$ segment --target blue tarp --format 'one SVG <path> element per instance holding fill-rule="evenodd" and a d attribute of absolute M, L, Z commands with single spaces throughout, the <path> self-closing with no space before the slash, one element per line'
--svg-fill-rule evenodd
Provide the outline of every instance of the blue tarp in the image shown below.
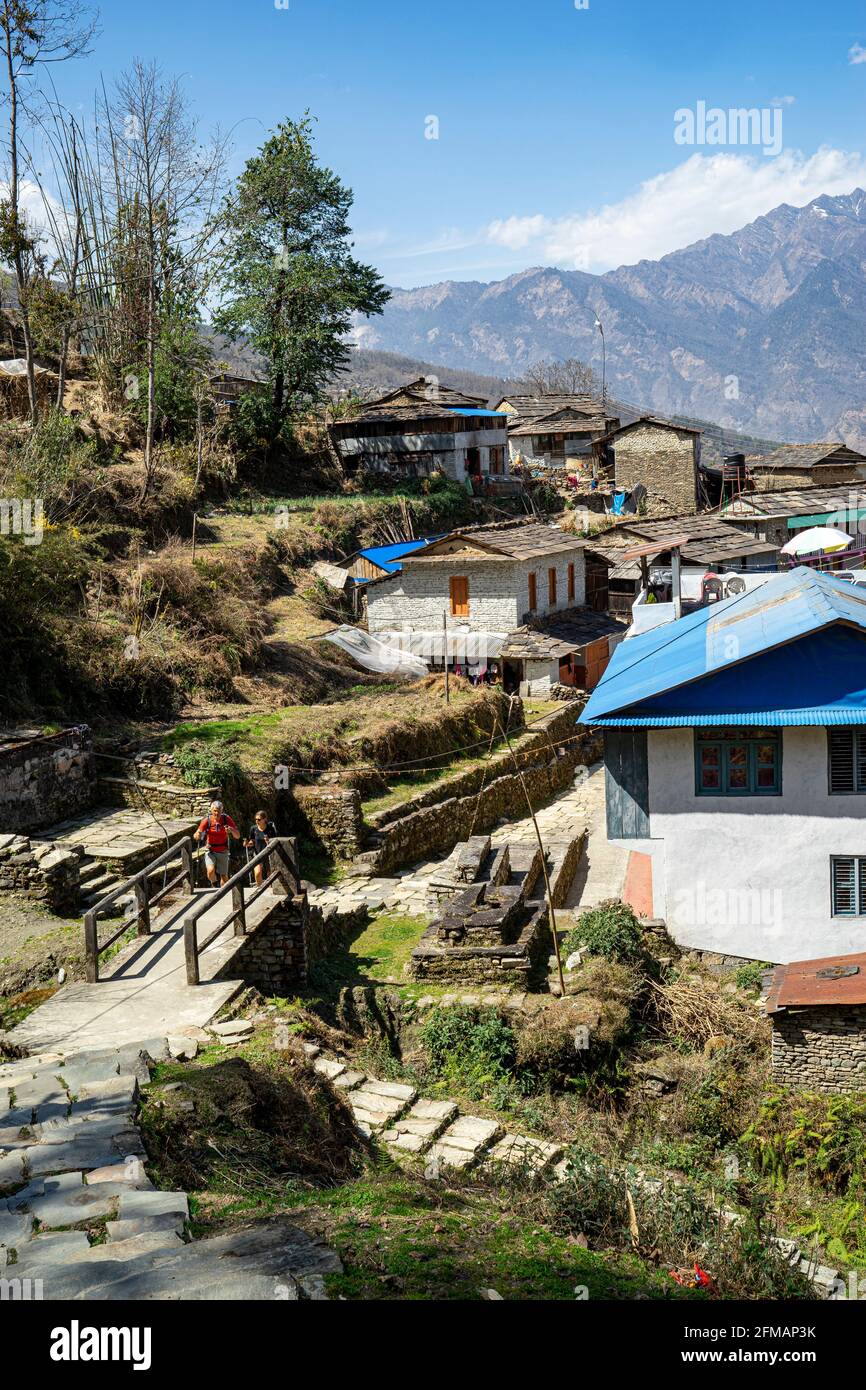
<path fill-rule="evenodd" d="M 498 412 L 485 409 L 475 408 L 460 408 L 448 406 L 447 409 L 452 413 L 462 416 L 479 416 L 490 417 L 502 422 L 503 424 L 507 424 L 507 415 L 502 412 Z"/>
<path fill-rule="evenodd" d="M 849 584 L 801 566 L 743 595 L 700 609 L 676 622 L 663 625 L 620 645 L 584 710 L 580 722 L 621 727 L 631 725 L 665 726 L 726 723 L 781 724 L 866 723 L 866 599 Z"/>

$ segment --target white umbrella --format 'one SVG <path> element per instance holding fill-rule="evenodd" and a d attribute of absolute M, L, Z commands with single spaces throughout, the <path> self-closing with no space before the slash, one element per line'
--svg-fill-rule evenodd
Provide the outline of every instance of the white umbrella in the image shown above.
<path fill-rule="evenodd" d="M 812 527 L 796 535 L 782 547 L 782 553 L 795 556 L 840 551 L 846 549 L 853 543 L 853 537 L 838 529 L 830 527 Z"/>

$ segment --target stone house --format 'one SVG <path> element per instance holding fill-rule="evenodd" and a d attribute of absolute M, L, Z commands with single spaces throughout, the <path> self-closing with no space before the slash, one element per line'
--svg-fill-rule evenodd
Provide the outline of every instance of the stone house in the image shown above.
<path fill-rule="evenodd" d="M 772 1071 L 776 1081 L 791 1088 L 829 1093 L 866 1088 L 866 953 L 792 962 L 775 969 L 765 1005 L 772 1027 Z"/>
<path fill-rule="evenodd" d="M 666 921 L 671 937 L 682 946 L 736 957 L 783 962 L 815 955 L 856 951 L 866 946 L 866 732 L 866 606 L 848 585 L 830 575 L 801 567 L 770 577 L 759 587 L 633 637 L 615 650 L 603 681 L 592 694 L 579 721 L 605 732 L 607 838 L 643 857 L 652 882 L 653 915 Z"/>
<path fill-rule="evenodd" d="M 367 404 L 352 418 L 333 423 L 329 428 L 331 440 L 349 477 L 360 471 L 384 472 L 401 477 L 426 476 L 438 470 L 454 481 L 479 483 L 508 476 L 509 468 L 506 416 L 488 409 L 484 401 L 441 386 L 435 379 L 420 378 Z"/>
<path fill-rule="evenodd" d="M 619 419 L 607 413 L 604 403 L 599 399 L 586 394 L 546 393 L 539 395 L 515 394 L 502 398 L 495 409 L 507 415 L 509 451 L 512 462 L 549 467 L 584 467 L 591 472 L 594 458 L 593 443 L 619 425 Z"/>
<path fill-rule="evenodd" d="M 497 657 L 505 636 L 532 618 L 541 618 L 585 604 L 586 593 L 585 541 L 552 527 L 535 523 L 514 527 L 466 529 L 451 534 L 403 558 L 400 573 L 366 585 L 368 630 L 372 635 L 396 641 L 402 636 L 412 636 L 412 650 L 435 665 L 443 661 L 443 630 L 449 633 L 449 650 L 459 662 L 461 649 L 456 639 L 472 636 L 476 659 L 463 658 L 478 667 Z"/>
<path fill-rule="evenodd" d="M 614 486 L 617 491 L 631 492 L 639 483 L 643 485 L 653 506 L 661 504 L 673 512 L 695 512 L 699 503 L 698 471 L 701 453 L 701 431 L 645 414 L 633 422 L 608 431 L 594 446 L 606 462 L 612 460 Z"/>
<path fill-rule="evenodd" d="M 853 535 L 866 533 L 866 482 L 859 485 L 812 486 L 799 488 L 745 493 L 724 504 L 719 515 L 741 529 L 750 531 L 757 539 L 769 541 L 780 548 L 798 532 L 816 526 L 836 527 Z"/>
<path fill-rule="evenodd" d="M 785 445 L 769 454 L 748 456 L 745 461 L 756 491 L 827 485 L 854 484 L 866 482 L 866 456 L 836 441 L 822 443 Z"/>
<path fill-rule="evenodd" d="M 95 801 L 97 780 L 91 731 L 87 725 L 78 725 L 48 735 L 32 729 L 0 731 L 0 831 L 20 832 L 43 828 L 86 810 Z"/>

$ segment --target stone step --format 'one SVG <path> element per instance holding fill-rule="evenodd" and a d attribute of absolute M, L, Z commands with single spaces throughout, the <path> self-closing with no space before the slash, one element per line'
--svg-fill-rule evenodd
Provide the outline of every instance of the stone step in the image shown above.
<path fill-rule="evenodd" d="M 493 1166 L 502 1165 L 512 1169 L 527 1169 L 535 1173 L 543 1172 L 558 1160 L 563 1155 L 563 1146 L 516 1134 L 507 1133 L 494 1144 L 485 1157 L 485 1165 Z"/>
<path fill-rule="evenodd" d="M 461 1116 L 445 1129 L 429 1151 L 429 1157 L 455 1169 L 465 1169 L 477 1163 L 493 1142 L 502 1136 L 502 1126 L 496 1122 L 472 1116 Z"/>
<path fill-rule="evenodd" d="M 411 1153 L 424 1153 L 458 1113 L 458 1107 L 454 1101 L 435 1101 L 423 1099 L 418 1101 L 390 1127 L 381 1133 L 382 1140 L 390 1146 Z"/>

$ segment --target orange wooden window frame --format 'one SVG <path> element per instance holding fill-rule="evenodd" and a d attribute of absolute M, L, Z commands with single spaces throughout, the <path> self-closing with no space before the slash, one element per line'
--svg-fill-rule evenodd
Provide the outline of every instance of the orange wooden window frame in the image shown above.
<path fill-rule="evenodd" d="M 575 580 L 575 567 L 574 563 L 569 563 L 568 568 L 568 599 L 574 602 L 576 593 Z"/>
<path fill-rule="evenodd" d="M 452 576 L 449 581 L 450 593 L 451 616 L 469 617 L 469 587 L 468 576 Z"/>
<path fill-rule="evenodd" d="M 552 567 L 548 569 L 548 606 L 554 607 L 557 602 L 557 573 L 556 568 Z"/>
<path fill-rule="evenodd" d="M 534 613 L 537 609 L 537 583 L 535 573 L 530 573 L 528 577 L 529 611 Z"/>

